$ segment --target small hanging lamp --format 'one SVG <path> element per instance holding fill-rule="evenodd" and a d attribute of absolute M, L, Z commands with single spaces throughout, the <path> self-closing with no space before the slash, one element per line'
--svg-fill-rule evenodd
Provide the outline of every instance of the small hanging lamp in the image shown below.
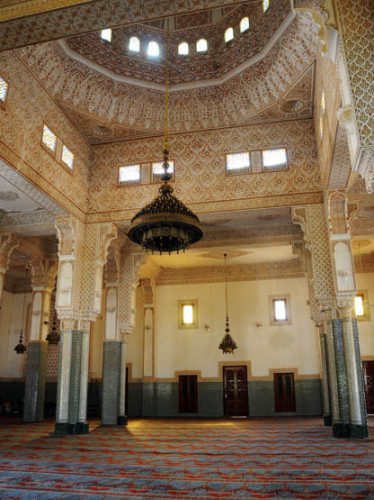
<path fill-rule="evenodd" d="M 53 325 L 51 330 L 46 337 L 46 341 L 47 341 L 49 345 L 54 345 L 58 344 L 60 340 L 60 336 L 58 332 L 57 331 L 57 323 L 55 319 L 52 324 Z"/>
<path fill-rule="evenodd" d="M 23 328 L 25 317 L 25 306 L 26 292 L 26 288 L 28 276 L 28 270 L 26 267 L 24 286 L 23 310 L 22 317 L 22 323 L 20 332 L 19 343 L 15 346 L 14 350 L 15 350 L 17 354 L 22 354 L 26 351 L 26 347 L 23 343 Z"/>
<path fill-rule="evenodd" d="M 227 263 L 226 261 L 227 255 L 225 252 L 224 256 L 225 268 L 225 288 L 226 310 L 226 326 L 225 331 L 226 333 L 223 338 L 218 348 L 223 351 L 223 354 L 233 354 L 234 350 L 237 349 L 237 346 L 230 334 L 228 310 L 228 299 L 227 276 Z"/>
<path fill-rule="evenodd" d="M 140 245 L 146 250 L 150 250 L 161 254 L 184 250 L 191 244 L 200 240 L 203 235 L 198 217 L 173 195 L 173 189 L 168 182 L 172 176 L 168 171 L 169 167 L 168 159 L 169 153 L 168 124 L 169 84 L 169 54 L 170 36 L 168 19 L 167 40 L 166 92 L 165 97 L 165 131 L 163 145 L 163 166 L 164 172 L 160 175 L 163 183 L 159 189 L 159 195 L 132 218 L 130 229 L 127 234 L 130 240 Z"/>

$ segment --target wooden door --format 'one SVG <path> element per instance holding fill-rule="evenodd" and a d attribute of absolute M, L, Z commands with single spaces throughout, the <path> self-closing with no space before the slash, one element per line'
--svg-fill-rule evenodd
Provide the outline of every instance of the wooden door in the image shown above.
<path fill-rule="evenodd" d="M 362 366 L 363 364 L 363 371 L 365 391 L 367 411 L 370 414 L 374 414 L 374 361 L 363 361 Z"/>
<path fill-rule="evenodd" d="M 293 373 L 274 373 L 275 406 L 275 412 L 296 412 L 295 392 L 294 381 L 294 377 Z"/>
<path fill-rule="evenodd" d="M 198 411 L 197 406 L 197 399 L 198 401 L 197 392 L 198 388 L 197 383 L 197 375 L 180 375 L 179 378 L 179 413 L 195 413 Z"/>
<path fill-rule="evenodd" d="M 223 368 L 224 399 L 224 410 L 225 416 L 231 417 L 232 416 L 248 416 L 248 402 L 247 379 L 247 370 L 246 366 L 227 366 Z"/>

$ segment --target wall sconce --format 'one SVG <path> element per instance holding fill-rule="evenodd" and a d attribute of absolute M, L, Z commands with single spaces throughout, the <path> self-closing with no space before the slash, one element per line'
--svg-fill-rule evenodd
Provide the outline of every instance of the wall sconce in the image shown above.
<path fill-rule="evenodd" d="M 261 328 L 263 326 L 262 323 L 258 322 L 255 323 L 256 328 Z"/>
<path fill-rule="evenodd" d="M 204 327 L 207 333 L 208 332 L 212 329 L 211 328 L 209 325 L 205 324 Z"/>

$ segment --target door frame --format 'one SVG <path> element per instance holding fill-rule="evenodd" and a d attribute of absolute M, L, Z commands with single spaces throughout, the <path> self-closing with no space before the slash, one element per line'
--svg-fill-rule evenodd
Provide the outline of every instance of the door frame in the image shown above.
<path fill-rule="evenodd" d="M 235 415 L 228 415 L 226 407 L 226 400 L 225 393 L 226 395 L 225 386 L 225 370 L 231 368 L 244 368 L 246 375 L 246 413 L 245 417 L 249 417 L 249 406 L 248 383 L 248 377 L 251 372 L 247 362 L 243 363 L 226 363 L 222 364 L 222 377 L 223 399 L 223 406 L 224 416 L 229 418 L 231 417 L 235 417 Z M 239 415 L 236 417 L 240 417 Z"/>
<path fill-rule="evenodd" d="M 198 389 L 199 379 L 197 374 L 179 374 L 178 377 L 178 413 L 182 413 L 197 414 L 198 412 Z M 181 410 L 181 405 L 182 402 L 181 397 L 182 385 L 181 378 L 184 377 L 191 380 L 193 378 L 195 381 L 195 394 L 193 400 L 193 404 L 194 410 L 191 411 L 187 410 Z"/>
<path fill-rule="evenodd" d="M 276 371 L 274 372 L 273 373 L 273 381 L 274 395 L 275 413 L 295 413 L 296 411 L 296 396 L 295 377 L 295 373 L 292 371 Z M 278 398 L 277 389 L 277 383 L 276 379 L 279 375 L 283 376 L 287 375 L 291 375 L 292 377 L 292 400 L 293 404 L 292 409 L 281 410 L 277 408 L 277 403 L 279 402 Z"/>

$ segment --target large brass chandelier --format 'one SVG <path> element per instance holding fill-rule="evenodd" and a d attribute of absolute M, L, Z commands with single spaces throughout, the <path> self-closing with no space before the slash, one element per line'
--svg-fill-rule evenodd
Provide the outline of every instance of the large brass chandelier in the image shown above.
<path fill-rule="evenodd" d="M 203 235 L 198 217 L 173 195 L 173 189 L 169 183 L 172 176 L 168 170 L 170 165 L 168 161 L 169 153 L 168 114 L 169 94 L 169 55 L 170 35 L 168 27 L 167 34 L 167 55 L 166 78 L 165 111 L 165 131 L 163 145 L 163 166 L 164 171 L 161 176 L 162 183 L 157 197 L 133 217 L 130 228 L 127 234 L 132 241 L 153 252 L 164 253 L 178 252 L 185 249 L 191 244 L 200 240 Z"/>

